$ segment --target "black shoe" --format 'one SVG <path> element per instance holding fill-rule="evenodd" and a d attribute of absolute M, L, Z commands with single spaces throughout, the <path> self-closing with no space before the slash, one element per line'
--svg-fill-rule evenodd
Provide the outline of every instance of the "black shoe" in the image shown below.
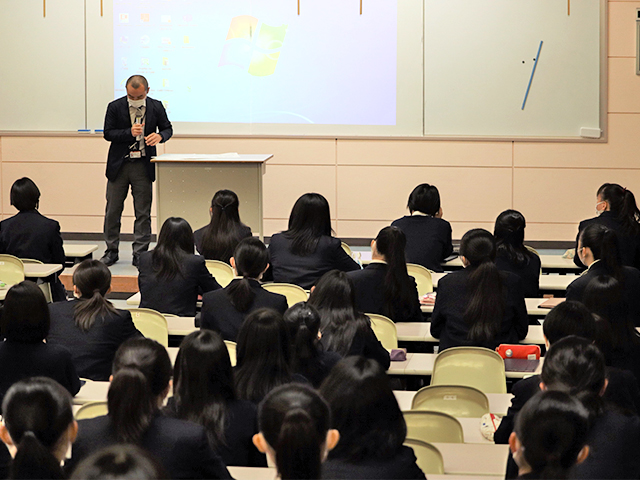
<path fill-rule="evenodd" d="M 138 267 L 139 263 L 139 255 L 133 255 L 132 261 L 132 265 L 136 267 Z"/>
<path fill-rule="evenodd" d="M 117 252 L 106 252 L 102 258 L 99 260 L 103 263 L 108 267 L 114 265 L 119 259 Z"/>

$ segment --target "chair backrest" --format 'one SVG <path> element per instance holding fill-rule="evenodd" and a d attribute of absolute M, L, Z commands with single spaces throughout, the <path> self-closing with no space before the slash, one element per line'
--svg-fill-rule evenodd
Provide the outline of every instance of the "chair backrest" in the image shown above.
<path fill-rule="evenodd" d="M 225 340 L 224 342 L 228 350 L 232 367 L 236 367 L 237 357 L 236 351 L 237 349 L 237 343 L 229 340 Z"/>
<path fill-rule="evenodd" d="M 412 410 L 426 410 L 442 412 L 458 418 L 479 418 L 490 412 L 488 398 L 483 392 L 475 388 L 467 386 L 447 385 L 432 385 L 421 388 L 414 397 L 412 403 Z"/>
<path fill-rule="evenodd" d="M 429 443 L 420 440 L 409 438 L 405 438 L 404 445 L 412 448 L 416 457 L 416 463 L 423 473 L 434 475 L 444 475 L 444 463 L 443 458 L 439 450 L 434 446 Z"/>
<path fill-rule="evenodd" d="M 103 416 L 108 414 L 108 406 L 107 401 L 95 401 L 93 402 L 89 402 L 81 406 L 75 414 L 75 419 L 78 420 L 89 419 L 94 418 L 99 416 Z"/>
<path fill-rule="evenodd" d="M 464 434 L 462 426 L 458 420 L 452 416 L 446 413 L 430 411 L 413 410 L 411 411 L 403 412 L 407 427 L 407 438 L 411 438 L 432 443 L 464 443 Z"/>
<path fill-rule="evenodd" d="M 420 265 L 409 263 L 407 263 L 407 268 L 408 274 L 414 278 L 416 282 L 418 293 L 420 297 L 424 296 L 425 294 L 433 292 L 432 272 L 426 268 Z"/>
<path fill-rule="evenodd" d="M 367 313 L 365 315 L 369 317 L 371 321 L 371 327 L 376 336 L 385 349 L 398 349 L 398 340 L 397 329 L 395 323 L 387 317 L 382 315 Z"/>
<path fill-rule="evenodd" d="M 453 347 L 445 350 L 438 354 L 434 363 L 431 385 L 460 385 L 474 387 L 485 393 L 506 393 L 506 379 L 504 361 L 496 351 L 479 347 Z"/>
<path fill-rule="evenodd" d="M 168 326 L 166 318 L 160 313 L 154 310 L 145 308 L 134 308 L 129 310 L 131 313 L 133 322 L 136 328 L 146 337 L 155 340 L 165 347 L 168 347 Z"/>
<path fill-rule="evenodd" d="M 24 263 L 18 258 L 12 255 L 4 254 L 0 254 L 0 282 L 4 282 L 8 288 L 9 287 L 25 280 L 24 269 Z"/>
<path fill-rule="evenodd" d="M 219 284 L 224 288 L 232 281 L 235 276 L 233 269 L 229 264 L 216 260 L 206 260 L 206 266 L 209 271 Z"/>
<path fill-rule="evenodd" d="M 306 291 L 297 285 L 286 283 L 268 283 L 262 285 L 264 289 L 270 292 L 280 294 L 286 297 L 288 306 L 290 307 L 300 302 L 304 302 L 308 300 L 308 295 Z"/>
<path fill-rule="evenodd" d="M 351 257 L 352 255 L 352 250 L 350 246 L 346 243 L 345 242 L 341 242 L 341 245 L 344 251 Z"/>
<path fill-rule="evenodd" d="M 39 260 L 35 259 L 27 258 L 20 258 L 20 259 L 23 263 L 24 264 L 43 264 L 43 262 Z"/>

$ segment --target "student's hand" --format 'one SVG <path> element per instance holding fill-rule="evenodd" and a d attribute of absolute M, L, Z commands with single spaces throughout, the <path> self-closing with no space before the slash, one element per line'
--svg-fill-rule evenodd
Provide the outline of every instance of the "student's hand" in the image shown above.
<path fill-rule="evenodd" d="M 147 146 L 154 146 L 161 142 L 162 138 L 161 134 L 156 133 L 152 133 L 145 137 L 145 142 Z"/>

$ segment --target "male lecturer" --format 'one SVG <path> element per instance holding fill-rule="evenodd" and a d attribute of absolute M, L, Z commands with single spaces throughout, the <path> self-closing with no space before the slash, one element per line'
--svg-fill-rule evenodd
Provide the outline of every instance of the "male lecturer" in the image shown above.
<path fill-rule="evenodd" d="M 151 219 L 152 183 L 155 179 L 155 167 L 149 160 L 156 155 L 156 144 L 169 140 L 173 133 L 172 126 L 161 102 L 147 97 L 149 90 L 147 79 L 140 75 L 133 75 L 126 82 L 127 96 L 113 101 L 108 105 L 104 125 L 104 138 L 111 143 L 109 150 L 106 171 L 108 181 L 106 195 L 106 207 L 104 223 L 104 235 L 107 248 L 101 261 L 109 267 L 118 261 L 119 241 L 121 225 L 121 217 L 130 185 L 134 204 L 135 215 L 133 253 L 132 265 L 137 266 L 140 254 L 147 251 L 151 236 Z"/>

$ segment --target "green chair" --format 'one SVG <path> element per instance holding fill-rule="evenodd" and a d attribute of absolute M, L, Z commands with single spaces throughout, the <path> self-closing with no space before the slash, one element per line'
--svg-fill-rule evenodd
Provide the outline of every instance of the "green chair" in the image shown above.
<path fill-rule="evenodd" d="M 424 296 L 425 294 L 433 292 L 433 287 L 432 272 L 424 267 L 420 265 L 408 263 L 407 268 L 408 274 L 414 278 L 416 282 L 418 293 L 420 297 Z"/>
<path fill-rule="evenodd" d="M 306 291 L 297 285 L 286 283 L 268 283 L 261 285 L 264 289 L 270 292 L 280 294 L 286 297 L 288 306 L 290 307 L 300 302 L 304 302 L 308 300 L 308 295 Z"/>

